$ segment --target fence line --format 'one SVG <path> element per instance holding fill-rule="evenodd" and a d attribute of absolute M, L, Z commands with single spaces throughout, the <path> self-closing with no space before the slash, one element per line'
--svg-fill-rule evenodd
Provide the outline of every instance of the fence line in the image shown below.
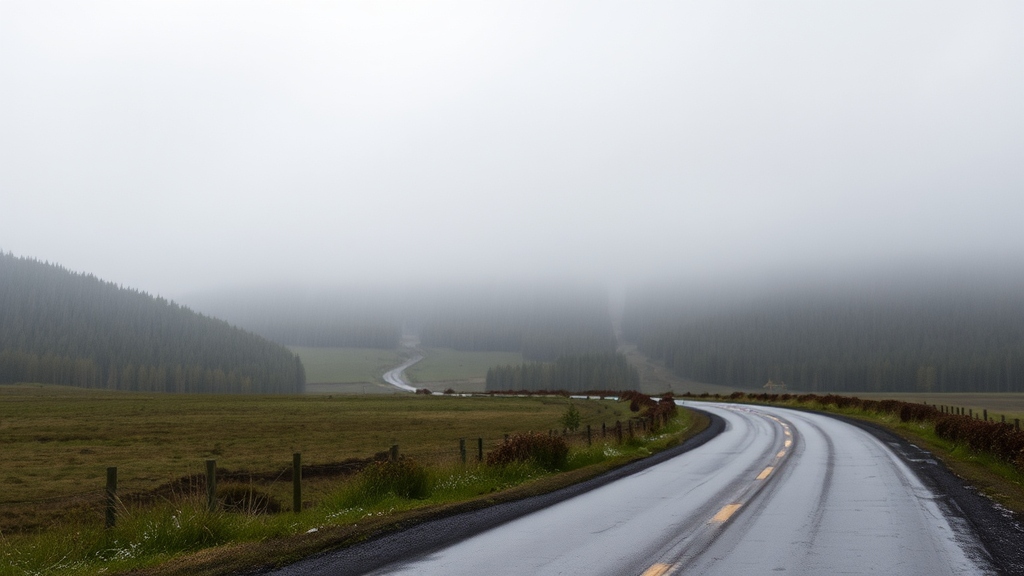
<path fill-rule="evenodd" d="M 106 485 L 101 489 L 94 489 L 61 496 L 19 501 L 5 501 L 0 503 L 12 505 L 22 504 L 29 505 L 47 502 L 56 502 L 90 496 L 102 502 L 105 527 L 111 528 L 116 526 L 118 513 L 125 508 L 124 500 L 119 496 L 118 468 L 113 466 L 106 469 Z M 218 493 L 217 460 L 209 459 L 205 462 L 205 474 L 185 476 L 152 491 L 132 493 L 131 498 L 145 502 L 151 492 L 168 488 L 174 490 L 175 483 L 187 483 L 183 488 L 185 492 L 198 496 L 204 487 L 207 510 L 218 511 L 223 506 Z M 303 469 L 312 470 L 316 465 L 303 466 L 300 452 L 293 453 L 292 469 L 284 469 L 275 478 L 263 477 L 261 483 L 271 487 L 277 484 L 291 471 L 293 487 L 292 511 L 298 513 L 303 509 L 302 496 Z M 616 421 L 613 428 L 615 435 L 613 440 L 621 443 L 637 434 L 649 434 L 668 422 L 666 417 L 656 421 L 653 417 L 636 417 L 626 421 L 626 433 L 622 421 Z M 412 456 L 439 464 L 460 462 L 464 465 L 468 464 L 466 438 L 459 438 L 457 456 L 453 451 L 443 449 L 418 452 Z M 573 431 L 563 430 L 549 430 L 549 434 L 560 437 L 568 443 L 580 446 L 593 446 L 592 424 Z M 482 464 L 485 459 L 485 444 L 493 450 L 511 439 L 509 433 L 500 438 L 491 439 L 485 443 L 485 436 L 476 437 L 476 462 Z M 385 454 L 387 459 L 394 461 L 402 457 L 398 444 L 393 444 Z M 603 440 L 608 441 L 608 424 L 602 421 L 601 432 Z M 338 472 L 344 477 L 363 468 Z M 354 463 L 363 462 L 363 467 L 375 458 L 368 458 Z M 250 472 L 250 483 L 254 477 L 263 475 Z M 243 473 L 230 473 L 232 478 Z"/>

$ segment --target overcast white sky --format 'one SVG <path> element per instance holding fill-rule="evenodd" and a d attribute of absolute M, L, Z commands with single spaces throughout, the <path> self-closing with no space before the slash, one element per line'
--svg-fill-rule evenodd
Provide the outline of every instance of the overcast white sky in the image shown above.
<path fill-rule="evenodd" d="M 972 259 L 996 255 L 1010 266 L 1024 263 L 1024 8 L 1021 2 L 509 1 L 344 2 L 0 0 L 0 249 L 45 260 L 166 297 L 238 283 L 288 280 L 311 285 L 355 281 L 496 278 L 515 274 L 613 279 L 798 267 L 836 266 L 926 258 Z"/>

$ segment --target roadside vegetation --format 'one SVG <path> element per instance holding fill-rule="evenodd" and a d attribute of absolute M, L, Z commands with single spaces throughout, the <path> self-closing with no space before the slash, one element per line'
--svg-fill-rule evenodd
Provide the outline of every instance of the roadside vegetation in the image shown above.
<path fill-rule="evenodd" d="M 1015 412 L 991 412 L 986 408 L 977 409 L 955 404 L 926 404 L 892 399 L 872 400 L 850 396 L 803 394 L 759 394 L 736 392 L 730 395 L 689 395 L 691 399 L 702 399 L 765 404 L 833 413 L 877 423 L 942 459 L 951 470 L 1002 505 L 1019 513 L 1024 513 L 1024 432 L 1019 427 L 1020 416 Z M 969 403 L 985 403 L 984 395 L 961 394 L 954 398 Z"/>
<path fill-rule="evenodd" d="M 143 395 L 24 385 L 0 387 L 0 432 L 5 443 L 5 457 L 25 465 L 5 470 L 5 483 L 15 490 L 6 494 L 0 538 L 0 575 L 125 573 L 156 574 L 222 574 L 259 565 L 282 563 L 429 519 L 541 493 L 574 483 L 673 445 L 705 426 L 688 411 L 668 414 L 669 401 L 620 402 L 544 397 L 518 398 L 468 398 L 433 396 L 259 397 Z M 104 529 L 102 496 L 104 467 L 118 465 L 121 476 L 116 527 Z M 303 453 L 303 507 L 297 514 L 292 508 L 288 463 L 293 452 Z M 217 459 L 217 510 L 209 511 L 201 466 L 204 459 Z M 478 453 L 478 438 L 483 438 L 483 454 Z M 387 449 L 398 444 L 397 457 Z M 461 454 L 459 438 L 467 439 Z"/>

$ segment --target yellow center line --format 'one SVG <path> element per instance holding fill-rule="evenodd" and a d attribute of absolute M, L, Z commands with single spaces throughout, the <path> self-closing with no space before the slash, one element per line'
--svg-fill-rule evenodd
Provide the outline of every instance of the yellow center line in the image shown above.
<path fill-rule="evenodd" d="M 773 466 L 770 466 L 765 469 L 758 475 L 756 479 L 758 480 L 762 480 L 766 478 L 771 474 L 773 470 Z"/>
<path fill-rule="evenodd" d="M 778 458 L 782 458 L 786 453 L 786 450 L 783 450 L 779 452 L 776 457 Z"/>
<path fill-rule="evenodd" d="M 784 431 L 785 435 L 790 436 L 791 434 L 791 433 L 788 429 Z"/>
<path fill-rule="evenodd" d="M 789 447 L 791 446 L 792 442 L 791 440 L 786 440 L 784 446 L 788 448 Z"/>
<path fill-rule="evenodd" d="M 727 520 L 740 508 L 741 504 L 731 504 L 725 506 L 713 517 L 709 523 L 722 523 Z"/>
<path fill-rule="evenodd" d="M 643 573 L 642 576 L 664 576 L 671 573 L 675 566 L 671 564 L 654 564 Z"/>

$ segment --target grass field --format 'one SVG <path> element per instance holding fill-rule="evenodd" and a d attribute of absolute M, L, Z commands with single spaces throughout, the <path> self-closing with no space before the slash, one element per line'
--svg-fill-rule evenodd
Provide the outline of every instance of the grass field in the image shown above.
<path fill-rule="evenodd" d="M 92 515 L 99 514 L 94 502 L 102 496 L 107 466 L 118 466 L 120 490 L 126 493 L 150 491 L 181 477 L 203 473 L 205 459 L 216 459 L 218 467 L 229 470 L 270 471 L 288 468 L 294 452 L 301 452 L 305 464 L 322 464 L 372 456 L 398 443 L 403 454 L 427 461 L 457 457 L 459 438 L 484 438 L 488 449 L 509 433 L 556 428 L 567 401 L 560 398 L 464 398 L 404 394 L 381 396 L 281 396 L 165 395 L 101 391 L 41 385 L 0 385 L 0 438 L 4 457 L 0 528 L 2 533 L 40 527 L 67 513 L 70 504 L 82 502 Z M 627 418 L 628 406 L 612 402 L 577 402 L 587 425 Z"/>
<path fill-rule="evenodd" d="M 571 448 L 565 466 L 550 470 L 531 463 L 500 466 L 476 462 L 476 438 L 483 438 L 485 453 L 501 446 L 505 434 L 533 431 L 548 439 L 547 430 L 558 429 L 569 402 L 566 398 L 469 398 L 404 394 L 384 396 L 185 396 L 100 391 L 42 385 L 0 385 L 0 443 L 4 445 L 3 493 L 0 497 L 0 575 L 125 573 L 155 575 L 228 574 L 357 542 L 380 531 L 395 530 L 419 521 L 550 491 L 590 477 L 675 444 L 706 426 L 706 420 L 683 410 L 659 432 L 617 443 L 613 434 L 602 438 L 600 425 L 631 417 L 627 403 L 573 400 L 583 422 L 597 428 L 592 447 L 585 434 L 565 437 Z M 421 478 L 427 493 L 413 496 L 385 490 L 370 472 L 386 469 L 375 465 L 342 476 L 317 477 L 315 466 L 370 456 L 385 450 L 398 443 L 402 458 L 392 463 L 413 471 L 396 479 Z M 278 513 L 264 514 L 252 509 L 207 511 L 203 494 L 204 460 L 217 460 L 218 495 L 242 493 L 276 501 Z M 103 529 L 103 489 L 107 466 L 118 466 L 120 504 L 116 528 Z M 297 514 L 290 505 L 291 481 L 287 476 L 294 451 L 303 458 L 303 506 Z M 468 461 L 459 457 L 459 438 L 467 439 Z"/>
<path fill-rule="evenodd" d="M 382 376 L 385 372 L 402 363 L 406 358 L 399 350 L 390 350 L 355 348 L 328 348 L 288 347 L 291 351 L 299 356 L 306 370 L 307 384 L 340 384 L 383 383 Z M 358 393 L 361 391 L 374 392 L 371 386 L 367 389 L 339 390 Z"/>
<path fill-rule="evenodd" d="M 484 391 L 487 368 L 500 365 L 519 364 L 523 362 L 522 354 L 507 352 L 466 352 L 447 349 L 428 348 L 424 351 L 426 356 L 423 360 L 409 368 L 406 372 L 407 377 L 414 383 L 425 385 L 432 383 L 441 383 L 445 389 L 449 387 L 460 392 Z"/>
<path fill-rule="evenodd" d="M 851 393 L 846 395 L 856 396 L 867 399 L 874 399 L 878 400 L 893 399 L 909 402 L 961 407 L 979 412 L 987 409 L 989 417 L 998 420 L 1004 415 L 1011 422 L 1015 417 L 1024 421 L 1024 393 L 955 393 L 933 394 L 924 393 L 856 394 Z"/>
<path fill-rule="evenodd" d="M 374 349 L 289 347 L 301 359 L 306 370 L 307 380 L 307 392 L 313 394 L 394 394 L 396 390 L 382 381 L 382 374 L 400 364 L 413 352 L 406 350 L 384 350 Z M 487 368 L 498 365 L 522 363 L 522 354 L 503 352 L 464 352 L 447 349 L 426 349 L 424 359 L 406 371 L 406 377 L 413 383 L 425 386 L 432 385 L 440 391 L 450 388 L 460 392 L 484 392 Z"/>

